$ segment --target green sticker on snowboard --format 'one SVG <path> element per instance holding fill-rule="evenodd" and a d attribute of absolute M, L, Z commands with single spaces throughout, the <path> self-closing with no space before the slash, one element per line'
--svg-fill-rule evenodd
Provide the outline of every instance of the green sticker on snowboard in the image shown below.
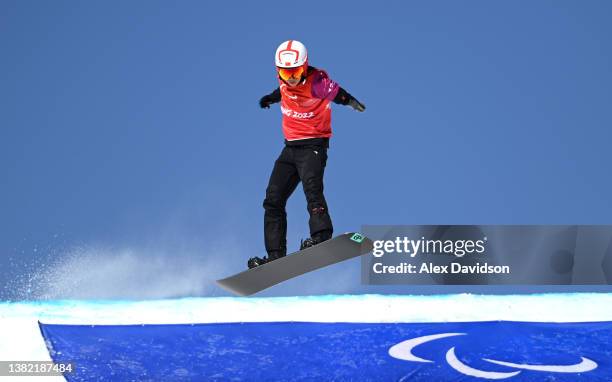
<path fill-rule="evenodd" d="M 352 237 L 350 239 L 358 243 L 362 243 L 364 239 L 364 236 L 359 233 L 354 233 Z"/>

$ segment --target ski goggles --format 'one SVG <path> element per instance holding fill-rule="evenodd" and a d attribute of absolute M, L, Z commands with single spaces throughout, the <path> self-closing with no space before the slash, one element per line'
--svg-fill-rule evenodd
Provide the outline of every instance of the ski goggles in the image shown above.
<path fill-rule="evenodd" d="M 303 73 L 304 73 L 304 69 L 303 65 L 298 67 L 292 68 L 278 68 L 278 73 L 281 78 L 286 81 L 292 78 L 296 79 L 300 79 Z"/>

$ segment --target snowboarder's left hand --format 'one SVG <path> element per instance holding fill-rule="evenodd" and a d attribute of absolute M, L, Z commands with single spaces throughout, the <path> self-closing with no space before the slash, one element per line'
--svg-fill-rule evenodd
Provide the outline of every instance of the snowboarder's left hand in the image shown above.
<path fill-rule="evenodd" d="M 366 111 L 365 110 L 365 105 L 364 105 L 354 98 L 351 98 L 348 104 L 350 106 L 357 111 L 362 112 Z"/>

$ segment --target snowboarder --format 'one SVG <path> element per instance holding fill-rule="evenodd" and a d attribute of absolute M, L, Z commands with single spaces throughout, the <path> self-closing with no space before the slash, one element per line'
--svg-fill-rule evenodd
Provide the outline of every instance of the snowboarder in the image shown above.
<path fill-rule="evenodd" d="M 269 94 L 262 97 L 259 102 L 261 108 L 269 108 L 271 104 L 281 102 L 282 126 L 286 144 L 275 163 L 269 181 L 263 206 L 265 210 L 264 219 L 264 234 L 267 257 L 255 257 L 248 260 L 248 267 L 253 268 L 286 255 L 286 234 L 287 224 L 285 207 L 287 201 L 301 180 L 306 198 L 309 215 L 310 238 L 301 241 L 300 250 L 320 243 L 332 237 L 333 228 L 326 201 L 323 192 L 323 178 L 329 144 L 329 139 L 332 135 L 331 126 L 331 102 L 343 105 L 347 105 L 360 112 L 365 111 L 365 106 L 352 96 L 329 77 L 325 71 L 308 65 L 307 48 L 300 42 L 295 40 L 284 41 L 277 49 L 275 57 L 279 87 Z"/>

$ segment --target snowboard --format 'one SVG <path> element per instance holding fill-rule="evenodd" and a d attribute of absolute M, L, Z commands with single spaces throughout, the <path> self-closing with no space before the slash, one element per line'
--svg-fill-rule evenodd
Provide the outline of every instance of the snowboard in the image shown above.
<path fill-rule="evenodd" d="M 372 241 L 359 233 L 352 232 L 343 234 L 319 244 L 291 254 L 276 260 L 217 281 L 220 286 L 240 296 L 246 296 L 254 294 L 277 284 L 290 279 L 321 268 L 365 254 L 371 251 L 373 247 Z"/>

